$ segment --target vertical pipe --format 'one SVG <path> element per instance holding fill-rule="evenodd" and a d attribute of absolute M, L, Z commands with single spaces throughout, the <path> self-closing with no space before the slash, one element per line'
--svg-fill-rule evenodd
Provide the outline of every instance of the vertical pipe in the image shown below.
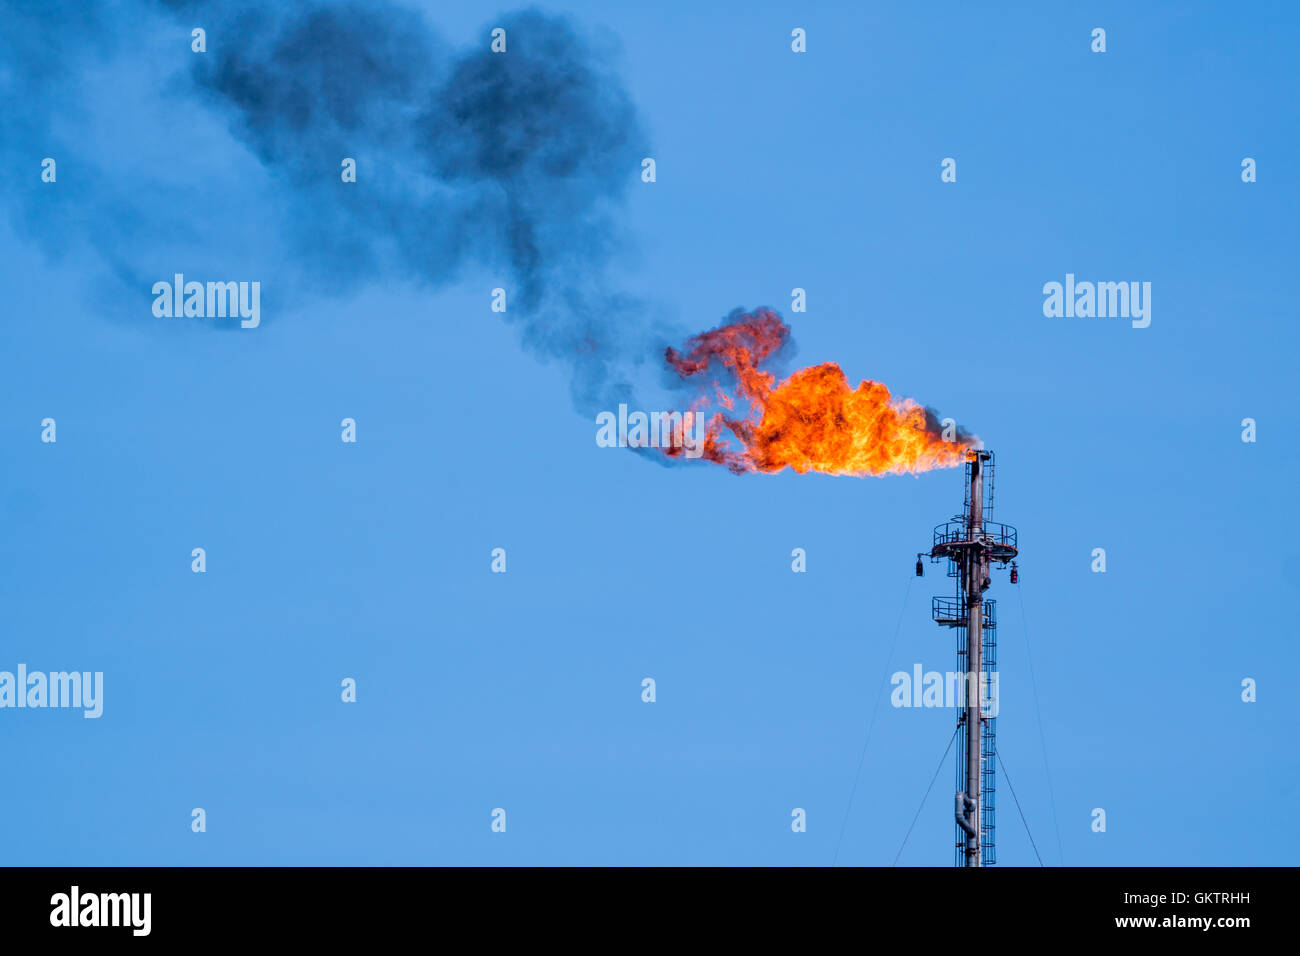
<path fill-rule="evenodd" d="M 981 684 L 982 666 L 982 594 L 989 565 L 981 544 L 983 516 L 983 454 L 975 451 L 970 470 L 970 503 L 966 538 L 971 545 L 966 552 L 965 592 L 968 610 L 967 630 L 966 721 L 967 744 L 966 755 L 965 793 L 971 798 L 973 832 L 966 836 L 966 867 L 981 866 L 982 780 L 981 770 L 982 746 Z"/>

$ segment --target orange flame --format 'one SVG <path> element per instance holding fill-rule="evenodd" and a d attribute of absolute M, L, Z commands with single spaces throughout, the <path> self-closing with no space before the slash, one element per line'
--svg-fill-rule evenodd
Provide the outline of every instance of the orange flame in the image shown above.
<path fill-rule="evenodd" d="M 734 312 L 728 324 L 689 339 L 684 351 L 666 348 L 665 359 L 683 380 L 706 374 L 718 363 L 735 377 L 736 395 L 729 394 L 715 377 L 714 402 L 728 413 L 713 411 L 707 425 L 702 458 L 724 465 L 736 473 L 777 472 L 788 466 L 800 474 L 810 471 L 853 476 L 911 473 L 961 465 L 978 440 L 965 434 L 946 442 L 932 413 L 910 399 L 894 399 L 884 384 L 864 380 L 853 390 L 838 363 L 829 362 L 800 369 L 778 385 L 774 375 L 760 366 L 789 339 L 790 329 L 775 312 L 761 308 L 752 314 Z M 708 414 L 709 398 L 701 396 L 691 410 L 696 414 Z M 739 398 L 749 402 L 748 415 L 733 415 Z M 743 446 L 733 449 L 724 432 L 725 427 Z M 666 453 L 678 457 L 682 449 L 666 449 Z"/>

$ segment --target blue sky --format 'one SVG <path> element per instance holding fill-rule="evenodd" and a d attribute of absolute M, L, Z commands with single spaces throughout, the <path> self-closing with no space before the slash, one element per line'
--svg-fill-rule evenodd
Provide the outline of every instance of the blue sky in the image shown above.
<path fill-rule="evenodd" d="M 880 707 L 846 824 L 846 807 L 881 682 L 896 670 L 952 668 L 953 636 L 929 622 L 929 596 L 950 593 L 939 567 L 913 581 L 913 556 L 962 502 L 959 469 L 911 477 L 735 476 L 716 466 L 665 468 L 595 442 L 595 420 L 574 411 L 564 364 L 537 361 L 488 304 L 500 276 L 483 266 L 432 289 L 395 270 L 341 292 L 307 285 L 269 202 L 278 186 L 219 117 L 177 92 L 189 27 L 151 18 L 137 33 L 117 10 L 118 44 L 63 71 L 63 111 L 5 148 L 7 217 L 0 234 L 8 307 L 0 331 L 0 511 L 4 528 L 2 669 L 104 671 L 104 717 L 54 710 L 3 710 L 5 864 L 891 864 L 953 728 L 953 711 Z M 1293 637 L 1300 549 L 1284 530 L 1296 476 L 1295 151 L 1295 10 L 1285 4 L 1014 4 L 992 14 L 964 4 L 668 4 L 547 4 L 610 45 L 659 169 L 653 185 L 630 169 L 617 276 L 653 318 L 699 332 L 737 307 L 774 306 L 793 324 L 800 363 L 831 361 L 960 419 L 998 453 L 996 518 L 1020 528 L 1021 585 L 1000 576 L 1001 751 L 1044 862 L 1080 865 L 1294 864 L 1298 757 L 1284 705 L 1300 660 Z M 149 289 L 121 278 L 133 267 L 161 279 L 192 264 L 264 282 L 263 326 L 244 331 L 152 317 Z M 1065 277 L 1152 282 L 1152 323 L 1043 317 L 1042 285 Z M 899 860 L 904 865 L 952 865 L 951 756 Z M 455 46 L 486 43 L 492 11 L 429 5 L 431 23 Z M 1037 864 L 1004 778 L 999 780 L 999 865 Z M 129 237 L 120 270 L 86 236 Z M 59 182 L 38 182 L 45 155 L 59 156 Z M 40 202 L 71 203 L 71 219 L 40 216 Z M 789 313 L 793 287 L 807 289 L 808 312 Z M 958 182 L 940 183 L 942 158 L 958 160 Z M 1241 158 L 1257 159 L 1258 183 L 1240 181 Z M 808 53 L 790 52 L 792 28 L 807 30 Z M 340 702 L 342 678 L 357 679 L 358 702 Z M 206 548 L 208 572 L 190 573 L 193 547 Z M 357 420 L 357 444 L 340 442 L 342 418 Z M 57 444 L 39 440 L 44 417 L 57 419 Z M 1095 26 L 1107 29 L 1107 53 L 1089 51 Z M 205 808 L 207 833 L 190 832 L 192 808 Z M 507 574 L 489 571 L 496 547 L 508 551 Z M 808 552 L 807 573 L 790 572 L 794 547 Z M 507 833 L 490 832 L 494 807 L 506 808 Z M 807 810 L 808 832 L 790 831 L 794 807 Z M 1257 419 L 1258 442 L 1242 443 L 1244 417 Z M 656 679 L 657 702 L 641 702 L 642 678 Z M 1089 570 L 1096 547 L 1107 552 L 1106 574 Z M 1246 677 L 1258 681 L 1258 701 L 1241 702 Z"/>

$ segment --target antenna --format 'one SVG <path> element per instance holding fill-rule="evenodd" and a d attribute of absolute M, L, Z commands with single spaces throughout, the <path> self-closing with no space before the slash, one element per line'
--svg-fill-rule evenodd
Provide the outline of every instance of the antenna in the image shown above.
<path fill-rule="evenodd" d="M 1004 566 L 1018 556 L 1016 528 L 987 519 L 993 504 L 994 455 L 990 450 L 978 449 L 968 452 L 962 514 L 934 528 L 931 560 L 947 559 L 947 576 L 957 579 L 955 598 L 933 597 L 931 614 L 936 623 L 957 630 L 958 672 L 964 675 L 965 705 L 958 718 L 955 866 L 975 867 L 995 864 L 996 709 L 985 715 L 986 688 L 996 693 L 996 602 L 982 597 L 991 584 L 990 569 L 995 562 Z M 1019 580 L 1013 564 L 1012 582 Z"/>

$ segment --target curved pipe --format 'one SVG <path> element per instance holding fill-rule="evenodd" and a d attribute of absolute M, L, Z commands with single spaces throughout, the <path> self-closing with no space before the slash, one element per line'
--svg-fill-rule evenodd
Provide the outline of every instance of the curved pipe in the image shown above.
<path fill-rule="evenodd" d="M 958 824 L 968 836 L 975 837 L 976 831 L 971 820 L 974 814 L 975 806 L 975 801 L 963 791 L 957 791 L 955 803 L 955 816 Z"/>

